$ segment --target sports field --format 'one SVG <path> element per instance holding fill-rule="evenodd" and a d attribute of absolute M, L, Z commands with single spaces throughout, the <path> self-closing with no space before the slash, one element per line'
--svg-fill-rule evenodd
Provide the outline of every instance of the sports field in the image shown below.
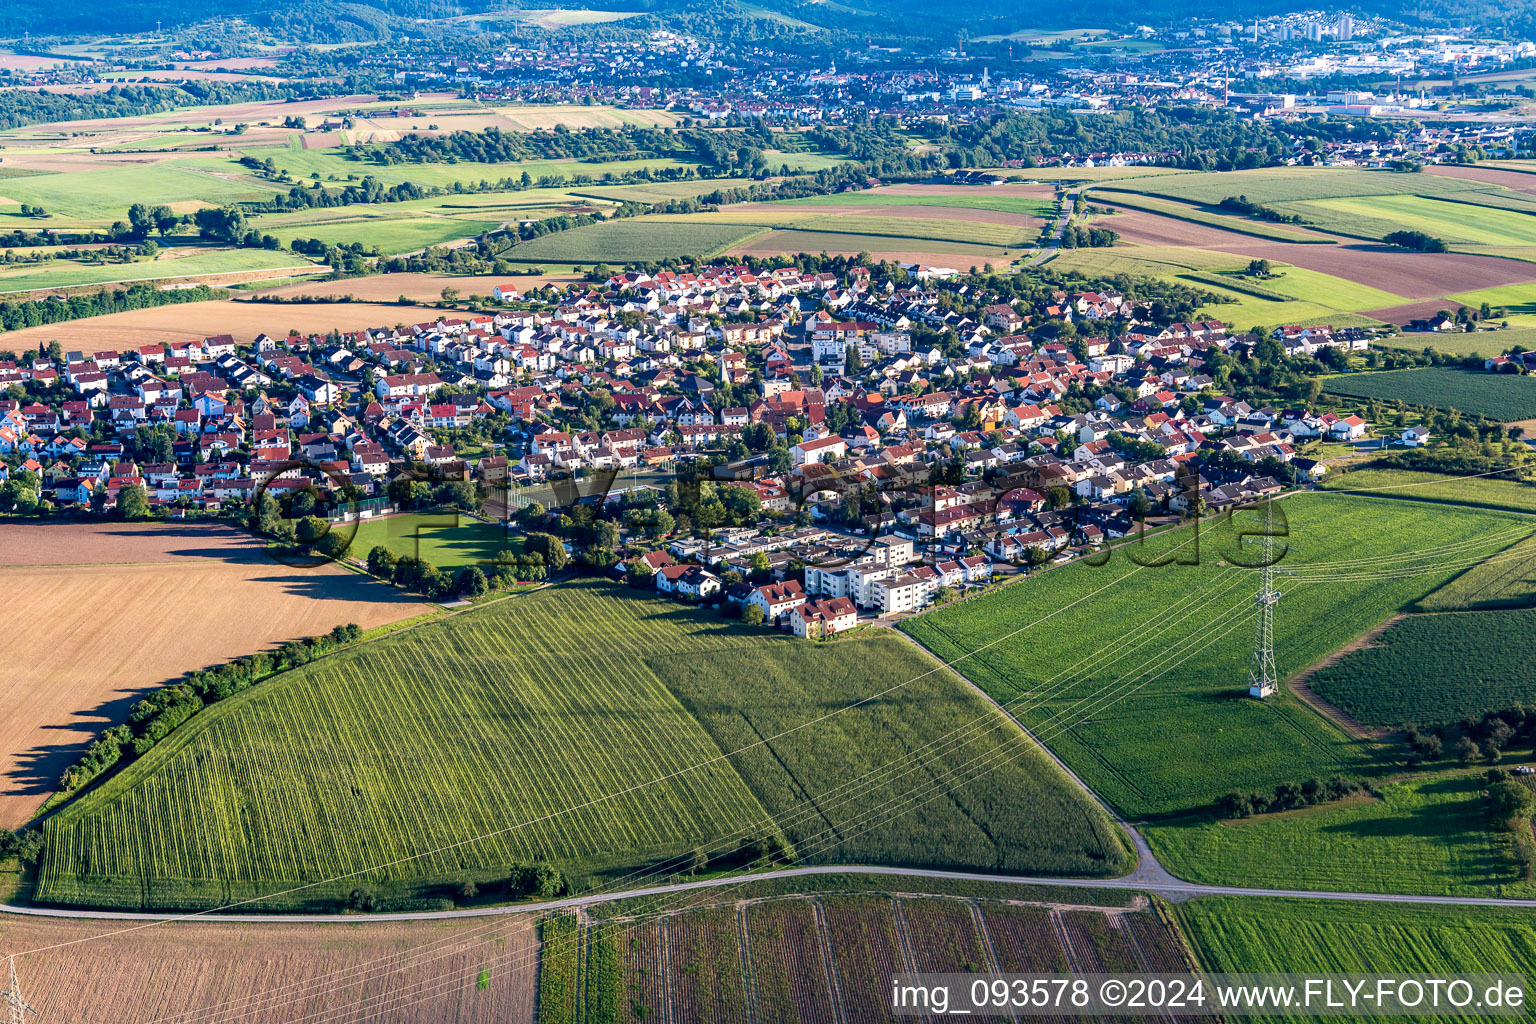
<path fill-rule="evenodd" d="M 395 515 L 357 523 L 348 554 L 364 560 L 375 545 L 382 545 L 398 555 L 421 558 L 438 568 L 450 569 L 471 565 L 486 565 L 493 563 L 497 554 L 506 551 L 516 554 L 524 546 L 520 535 L 509 535 L 501 525 L 483 522 L 458 512 Z M 351 526 L 336 527 L 346 537 Z"/>
<path fill-rule="evenodd" d="M 1256 555 L 1235 543 L 1235 528 L 1263 529 L 1256 515 L 1247 512 L 1224 526 L 1210 524 L 1198 543 L 1199 565 L 1139 566 L 1121 549 L 1102 568 L 1081 562 L 1045 572 L 979 599 L 907 620 L 901 627 L 1011 710 L 1098 792 L 1131 816 L 1172 812 L 1210 804 L 1233 788 L 1258 789 L 1360 766 L 1361 752 L 1335 728 L 1282 692 L 1264 703 L 1246 698 L 1256 573 L 1232 564 L 1234 557 L 1252 565 Z M 1277 665 L 1282 678 L 1295 673 L 1414 601 L 1462 568 L 1530 533 L 1527 521 L 1507 514 L 1344 495 L 1300 494 L 1275 505 L 1288 524 L 1290 550 L 1280 564 L 1292 572 L 1275 620 Z M 1155 561 L 1172 544 L 1187 558 L 1195 554 L 1191 529 L 1151 539 L 1143 561 Z"/>
<path fill-rule="evenodd" d="M 1107 819 L 1019 733 L 913 647 L 890 635 L 819 645 L 735 624 L 620 587 L 590 581 L 504 600 L 325 658 L 214 706 L 132 765 L 49 820 L 38 898 L 57 903 L 198 907 L 306 886 L 262 906 L 330 906 L 359 882 L 323 880 L 367 868 L 367 884 L 395 903 L 408 905 L 448 882 L 503 878 L 509 864 L 549 859 L 581 885 L 671 873 L 665 861 L 699 847 L 728 854 L 747 841 L 783 835 L 802 861 L 839 860 L 1099 874 L 1125 871 L 1130 858 Z"/>

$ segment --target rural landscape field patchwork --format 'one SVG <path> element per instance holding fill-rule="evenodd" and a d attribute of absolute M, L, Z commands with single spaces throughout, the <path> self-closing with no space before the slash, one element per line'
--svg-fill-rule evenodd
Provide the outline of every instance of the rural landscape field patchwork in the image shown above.
<path fill-rule="evenodd" d="M 843 1024 L 956 1017 L 1073 1020 L 1407 1016 L 1403 997 L 1322 1005 L 1317 984 L 1469 977 L 1485 1005 L 1434 1004 L 1437 1021 L 1492 1018 L 1489 974 L 1523 998 L 1536 943 L 1536 23 L 1528 4 L 1305 9 L 1271 0 L 1233 10 L 935 3 L 599 4 L 589 9 L 446 3 L 53 5 L 15 0 L 0 10 L 0 775 L 0 1002 L 9 1023 Z M 1284 975 L 1277 989 L 1233 990 L 1230 975 Z M 1153 1001 L 1111 1001 L 1122 982 Z"/>

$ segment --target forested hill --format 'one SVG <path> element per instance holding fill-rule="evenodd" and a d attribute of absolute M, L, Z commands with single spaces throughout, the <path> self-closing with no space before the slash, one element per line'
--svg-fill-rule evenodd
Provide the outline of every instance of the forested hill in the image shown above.
<path fill-rule="evenodd" d="M 886 37 L 907 36 L 943 40 L 1017 31 L 1022 28 L 1114 27 L 1164 23 L 1190 17 L 1210 17 L 1210 8 L 1191 0 L 1102 0 L 1061 3 L 1044 0 L 997 0 L 984 4 L 961 0 L 768 0 L 747 4 L 738 0 L 547 0 L 300 0 L 105 0 L 85 5 L 59 5 L 49 0 L 8 0 L 0 6 L 0 35 L 30 32 L 35 36 L 130 32 L 163 27 L 197 25 L 234 16 L 297 41 L 361 41 L 421 31 L 425 20 L 511 8 L 572 7 L 652 13 L 678 26 L 717 24 L 723 20 L 755 21 L 784 35 L 786 26 Z M 1535 16 L 1526 0 L 1413 0 L 1365 0 L 1361 8 L 1409 20 L 1446 24 L 1485 24 L 1493 28 L 1528 27 Z M 1223 8 L 1225 16 L 1242 17 L 1294 11 L 1306 6 L 1297 0 L 1234 0 Z"/>

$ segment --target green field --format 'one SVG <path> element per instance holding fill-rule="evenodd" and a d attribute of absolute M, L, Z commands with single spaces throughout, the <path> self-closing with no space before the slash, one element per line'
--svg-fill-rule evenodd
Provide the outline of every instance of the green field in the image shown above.
<path fill-rule="evenodd" d="M 1045 220 L 1054 214 L 1054 206 L 1049 200 L 1022 196 L 989 196 L 983 191 L 975 196 L 938 193 L 931 195 L 897 194 L 874 191 L 863 191 L 787 200 L 772 205 L 786 207 L 845 206 L 909 206 L 947 208 L 981 209 L 1014 214 Z"/>
<path fill-rule="evenodd" d="M 659 171 L 692 166 L 688 163 L 668 158 L 632 160 L 584 160 L 568 159 L 544 161 L 489 163 L 462 161 L 455 163 L 415 163 L 387 165 L 349 158 L 341 149 L 290 149 L 276 151 L 260 150 L 255 154 L 264 159 L 270 156 L 278 168 L 299 179 L 311 179 L 317 172 L 322 179 L 372 176 L 387 184 L 410 181 L 420 185 L 452 186 L 456 182 L 469 183 L 496 182 L 508 177 L 517 178 L 525 172 L 535 179 L 550 177 L 574 182 L 579 177 L 596 184 L 605 176 L 645 170 Z"/>
<path fill-rule="evenodd" d="M 520 535 L 509 535 L 501 525 L 481 522 L 459 512 L 396 515 L 359 522 L 347 553 L 362 560 L 375 545 L 382 545 L 401 557 L 419 557 L 440 568 L 450 569 L 470 565 L 492 563 L 499 552 L 510 551 L 516 555 L 524 545 Z M 341 536 L 348 536 L 349 526 L 334 527 Z"/>
<path fill-rule="evenodd" d="M 583 886 L 651 869 L 696 847 L 727 855 L 747 840 L 783 835 L 802 862 L 849 861 L 1073 874 L 1123 873 L 1131 860 L 1109 820 L 1014 727 L 910 644 L 890 634 L 821 645 L 745 626 L 625 588 L 585 581 L 505 600 L 341 652 L 263 684 L 204 712 L 127 769 L 48 819 L 38 899 L 56 903 L 176 907 L 206 906 L 290 889 L 381 864 L 363 882 L 398 906 L 441 895 L 449 882 L 503 878 L 509 864 L 548 859 Z M 262 901 L 261 907 L 332 906 L 361 882 L 355 877 Z"/>
<path fill-rule="evenodd" d="M 1310 201 L 1302 205 L 1316 214 L 1305 219 L 1327 228 L 1332 213 L 1378 220 L 1392 226 L 1388 230 L 1418 230 L 1449 242 L 1467 242 L 1491 245 L 1527 246 L 1536 244 L 1536 218 L 1524 213 L 1464 203 L 1448 203 L 1417 195 L 1393 195 L 1340 198 Z"/>
<path fill-rule="evenodd" d="M 1381 468 L 1368 466 L 1327 476 L 1320 485 L 1323 489 L 1378 494 L 1399 499 L 1481 507 L 1521 512 L 1536 513 L 1536 485 L 1503 478 L 1454 476 L 1431 472 L 1387 467 Z"/>
<path fill-rule="evenodd" d="M 1207 897 L 1179 905 L 1174 911 L 1203 968 L 1215 972 L 1416 974 L 1427 977 L 1477 972 L 1526 974 L 1536 958 L 1536 912 L 1511 908 L 1434 906 L 1235 897 Z M 1329 1016 L 1341 1024 L 1382 1018 Z M 1293 1019 L 1276 1016 L 1243 1018 L 1252 1021 Z"/>
<path fill-rule="evenodd" d="M 887 234 L 857 234 L 838 231 L 804 231 L 792 229 L 778 229 L 767 236 L 753 251 L 766 252 L 770 246 L 784 253 L 856 252 L 893 253 L 899 254 L 909 252 L 928 253 L 951 257 L 957 269 L 965 269 L 974 264 L 980 266 L 982 262 L 1002 259 L 1005 254 L 1001 248 L 971 243 L 905 237 Z"/>
<path fill-rule="evenodd" d="M 499 228 L 508 217 L 481 218 L 461 217 L 397 217 L 387 212 L 381 216 L 360 216 L 336 219 L 321 223 L 282 226 L 269 224 L 261 217 L 251 223 L 257 230 L 277 236 L 285 246 L 297 239 L 317 239 L 330 245 L 361 243 L 366 249 L 388 255 L 412 251 L 476 236 Z"/>
<path fill-rule="evenodd" d="M 1196 882 L 1288 889 L 1496 896 L 1514 884 L 1528 891 L 1508 850 L 1508 837 L 1489 832 L 1483 793 L 1482 771 L 1429 776 L 1383 786 L 1379 797 L 1352 797 L 1329 804 L 1242 819 L 1150 827 L 1145 836 L 1162 862 L 1177 876 Z"/>
<path fill-rule="evenodd" d="M 1250 513 L 1223 528 L 1211 523 L 1200 540 L 1199 565 L 1137 566 L 1121 550 L 1100 569 L 1083 562 L 1053 569 L 985 597 L 908 620 L 901 627 L 1009 708 L 1098 792 L 1131 816 L 1166 813 L 1209 804 L 1233 788 L 1262 789 L 1361 765 L 1362 752 L 1332 726 L 1283 692 L 1262 703 L 1245 697 L 1256 574 L 1226 562 L 1236 556 L 1252 564 L 1253 551 L 1234 551 L 1233 529 L 1254 527 Z M 1507 545 L 1529 529 L 1521 519 L 1506 514 L 1328 494 L 1301 494 L 1277 503 L 1295 547 L 1281 562 L 1291 572 L 1275 621 L 1278 668 L 1286 678 L 1424 595 L 1461 567 Z M 1185 529 L 1148 542 L 1150 555 L 1175 542 L 1190 556 L 1192 531 Z"/>
<path fill-rule="evenodd" d="M 807 233 L 811 232 L 879 236 L 903 239 L 906 244 L 938 241 L 1016 248 L 1030 243 L 1036 238 L 1039 225 L 992 224 L 967 220 L 892 216 L 888 217 L 858 216 L 843 214 L 823 214 L 778 204 L 747 209 L 732 209 L 692 214 L 661 214 L 648 219 L 657 224 L 721 225 L 746 225 Z"/>
<path fill-rule="evenodd" d="M 257 249 L 208 249 L 175 248 L 164 252 L 161 258 L 123 263 L 93 264 L 77 260 L 60 260 L 34 265 L 18 265 L 0 272 L 0 293 L 179 277 L 292 268 L 306 268 L 313 265 L 302 257 L 290 253 Z"/>
<path fill-rule="evenodd" d="M 1379 347 L 1395 348 L 1418 353 L 1429 347 L 1441 352 L 1456 355 L 1476 355 L 1485 358 L 1502 354 L 1515 345 L 1531 348 L 1536 345 L 1536 328 L 1521 326 L 1505 330 L 1439 333 L 1431 334 L 1411 333 L 1385 338 L 1373 343 Z M 1452 312 L 1462 303 L 1454 299 L 1446 299 L 1445 308 Z"/>
<path fill-rule="evenodd" d="M 1308 682 L 1314 691 L 1368 727 L 1439 726 L 1532 702 L 1536 695 L 1536 679 L 1530 668 L 1536 657 L 1536 611 L 1525 609 L 1454 612 L 1412 615 L 1393 624 L 1368 647 L 1348 653 L 1340 661 L 1317 671 Z"/>
<path fill-rule="evenodd" d="M 166 161 L 117 167 L 54 173 L 6 179 L 2 194 L 11 204 L 0 203 L 0 228 L 33 231 L 43 227 L 109 226 L 115 220 L 125 220 L 128 207 L 134 202 L 176 204 L 179 211 L 200 202 L 214 205 L 269 197 L 274 189 L 235 182 L 220 175 L 241 172 L 238 164 L 225 156 Z M 52 216 L 42 221 L 19 216 L 19 204 L 42 205 Z"/>
<path fill-rule="evenodd" d="M 1426 367 L 1399 371 L 1347 374 L 1325 378 L 1325 390 L 1329 393 L 1359 398 L 1401 402 L 1411 405 L 1450 409 L 1503 421 L 1513 421 L 1536 417 L 1536 379 L 1515 375 L 1475 372 L 1443 367 Z"/>
<path fill-rule="evenodd" d="M 763 228 L 752 225 L 667 222 L 652 218 L 631 218 L 582 227 L 546 235 L 522 243 L 507 251 L 503 256 L 511 262 L 555 262 L 593 264 L 603 262 L 614 265 L 683 256 L 708 256 L 732 247 L 762 232 Z"/>
<path fill-rule="evenodd" d="M 1536 535 L 1517 543 L 1509 548 L 1466 570 L 1421 600 L 1417 606 L 1424 611 L 1482 610 L 1536 606 Z"/>
<path fill-rule="evenodd" d="M 1499 187 L 1480 182 L 1428 175 L 1395 174 L 1391 172 L 1325 168 L 1265 168 L 1245 171 L 1190 173 L 1132 181 L 1126 190 L 1180 200 L 1216 205 L 1227 196 L 1246 195 L 1251 201 L 1263 204 L 1360 196 L 1429 194 L 1468 191 L 1497 192 Z"/>

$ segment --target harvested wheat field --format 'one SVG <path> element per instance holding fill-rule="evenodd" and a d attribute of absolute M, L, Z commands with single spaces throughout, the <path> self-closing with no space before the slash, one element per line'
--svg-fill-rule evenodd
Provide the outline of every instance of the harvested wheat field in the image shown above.
<path fill-rule="evenodd" d="M 389 302 L 401 296 L 418 301 L 438 301 L 445 287 L 456 289 L 466 298 L 471 295 L 489 296 L 497 284 L 509 281 L 523 291 L 548 285 L 564 285 L 580 280 L 578 275 L 571 274 L 495 276 L 460 276 L 417 273 L 401 273 L 369 276 L 337 281 L 311 281 L 287 284 L 263 290 L 259 294 L 285 297 L 304 296 L 347 296 L 366 301 Z M 298 307 L 274 307 L 285 310 Z"/>
<path fill-rule="evenodd" d="M 25 611 L 24 621 L 0 638 L 0 716 L 0 828 L 24 823 L 54 790 L 56 781 L 99 731 L 126 718 L 127 709 L 145 690 L 177 679 L 185 672 L 351 623 L 368 628 L 421 614 L 429 608 L 378 582 L 334 567 L 296 568 L 272 562 L 248 536 L 225 525 L 135 525 L 116 523 L 9 523 L 0 534 L 0 589 L 7 607 Z"/>
<path fill-rule="evenodd" d="M 61 920 L 0 916 L 0 948 L 26 950 L 84 939 L 92 940 L 16 959 L 23 995 L 47 1024 L 98 1024 L 104 1022 L 192 1021 L 247 1022 L 299 1021 L 484 1024 L 532 1022 L 537 988 L 537 943 L 532 917 L 513 916 L 466 923 L 231 924 L 208 921 L 168 923 L 93 939 L 125 927 L 125 922 Z"/>
<path fill-rule="evenodd" d="M 333 329 L 348 331 L 404 323 L 414 323 L 440 315 L 439 311 L 390 303 L 338 303 L 276 304 L 229 300 L 217 300 L 137 310 L 30 328 L 4 334 L 3 347 L 19 351 L 58 340 L 64 349 L 87 352 L 114 351 L 159 342 L 198 340 L 211 335 L 232 334 L 239 342 L 250 342 L 260 332 L 282 337 L 292 329 L 305 333 L 325 333 Z"/>

